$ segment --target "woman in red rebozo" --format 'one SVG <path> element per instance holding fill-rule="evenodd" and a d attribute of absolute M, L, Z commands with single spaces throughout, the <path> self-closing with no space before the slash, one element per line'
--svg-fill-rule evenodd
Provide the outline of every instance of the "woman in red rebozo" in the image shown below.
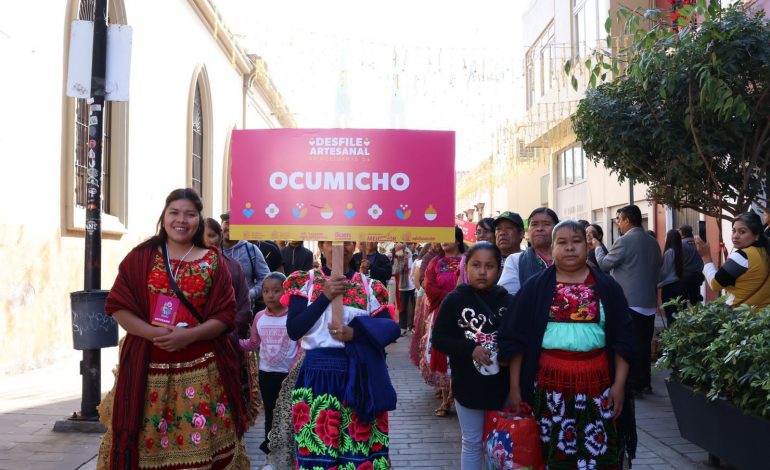
<path fill-rule="evenodd" d="M 120 356 L 112 419 L 112 444 L 107 457 L 111 470 L 146 468 L 159 469 L 250 469 L 241 438 L 246 426 L 244 408 L 239 392 L 237 351 L 226 333 L 234 327 L 235 303 L 230 274 L 216 249 L 205 247 L 201 200 L 193 188 L 173 190 L 168 196 L 158 223 L 157 235 L 142 243 L 131 251 L 120 264 L 118 275 L 107 299 L 104 311 L 113 317 L 127 333 Z M 169 284 L 172 275 L 198 317 L 181 302 Z M 162 312 L 176 312 L 170 326 L 156 326 L 151 323 Z M 168 254 L 171 275 L 167 271 L 164 247 Z"/>

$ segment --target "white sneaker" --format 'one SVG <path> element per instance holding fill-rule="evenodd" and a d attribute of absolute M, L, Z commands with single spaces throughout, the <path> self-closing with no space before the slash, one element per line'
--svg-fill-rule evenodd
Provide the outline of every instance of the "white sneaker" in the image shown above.
<path fill-rule="evenodd" d="M 275 468 L 272 464 L 268 463 L 262 467 L 262 470 L 275 470 Z"/>

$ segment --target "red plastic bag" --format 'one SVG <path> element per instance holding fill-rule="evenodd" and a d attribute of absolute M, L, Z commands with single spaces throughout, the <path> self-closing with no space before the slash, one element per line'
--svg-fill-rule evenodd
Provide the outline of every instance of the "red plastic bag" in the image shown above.
<path fill-rule="evenodd" d="M 493 410 L 486 413 L 483 433 L 484 455 L 484 463 L 483 468 L 487 470 L 498 470 L 521 469 L 543 470 L 545 466 L 541 448 L 539 427 L 529 405 L 522 403 L 520 415 L 516 415 L 511 409 Z"/>

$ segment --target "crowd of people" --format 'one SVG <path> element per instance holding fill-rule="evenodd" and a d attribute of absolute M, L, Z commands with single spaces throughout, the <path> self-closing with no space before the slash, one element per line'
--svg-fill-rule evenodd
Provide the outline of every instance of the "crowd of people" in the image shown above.
<path fill-rule="evenodd" d="M 770 306 L 770 247 L 758 214 L 745 213 L 733 221 L 733 251 L 721 267 L 714 266 L 709 245 L 685 225 L 667 233 L 664 249 L 643 228 L 641 212 L 634 204 L 617 210 L 615 222 L 621 236 L 607 245 L 601 225 L 560 219 L 553 209 L 538 207 L 525 219 L 510 210 L 476 223 L 476 242 L 469 247 L 456 227 L 454 240 L 443 243 L 344 243 L 341 274 L 333 274 L 332 242 L 319 242 L 316 254 L 301 241 L 282 242 L 231 240 L 229 212 L 206 220 L 198 193 L 189 188 L 171 191 L 159 218 L 156 235 L 136 247 L 124 258 L 104 309 L 128 332 L 122 342 L 109 429 L 100 448 L 99 468 L 171 468 L 251 469 L 243 437 L 259 412 L 264 413 L 265 439 L 258 448 L 269 456 L 265 469 L 390 469 L 388 412 L 396 408 L 397 396 L 386 366 L 386 348 L 400 337 L 408 336 L 410 359 L 436 393 L 438 417 L 457 416 L 462 433 L 461 469 L 482 468 L 485 413 L 507 407 L 517 413 L 531 409 L 539 425 L 544 458 L 549 468 L 619 468 L 636 455 L 634 400 L 651 393 L 651 344 L 656 314 L 664 303 L 667 324 L 676 321 L 676 308 L 669 300 L 700 303 L 702 283 L 717 292 L 726 291 L 730 305 Z M 336 299 L 341 299 L 342 321 L 331 314 Z"/>

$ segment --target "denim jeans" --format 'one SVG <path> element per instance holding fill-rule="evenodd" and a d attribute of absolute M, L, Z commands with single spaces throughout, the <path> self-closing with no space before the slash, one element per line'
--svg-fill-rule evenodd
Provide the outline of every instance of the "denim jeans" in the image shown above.
<path fill-rule="evenodd" d="M 485 410 L 472 409 L 463 406 L 455 399 L 455 405 L 461 428 L 462 434 L 461 470 L 480 470 L 482 461 L 483 442 L 482 444 Z"/>

